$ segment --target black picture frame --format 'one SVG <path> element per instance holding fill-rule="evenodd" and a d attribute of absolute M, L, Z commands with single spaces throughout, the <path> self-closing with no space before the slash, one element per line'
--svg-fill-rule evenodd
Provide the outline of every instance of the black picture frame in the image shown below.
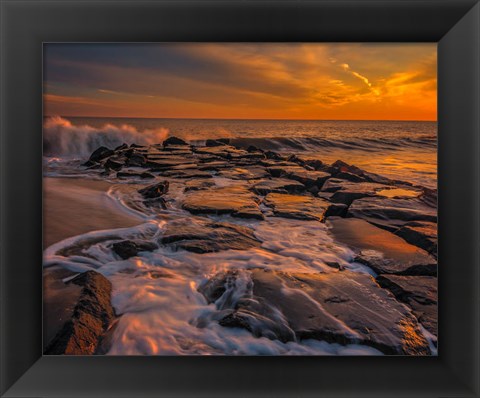
<path fill-rule="evenodd" d="M 1 300 L 0 393 L 2 397 L 283 397 L 408 397 L 480 397 L 479 305 L 480 179 L 480 7 L 479 0 L 429 0 L 245 1 L 177 1 L 1 0 L 0 223 Z M 281 42 L 438 42 L 439 210 L 439 357 L 78 357 L 42 356 L 42 42 L 94 42 L 98 41 Z"/>

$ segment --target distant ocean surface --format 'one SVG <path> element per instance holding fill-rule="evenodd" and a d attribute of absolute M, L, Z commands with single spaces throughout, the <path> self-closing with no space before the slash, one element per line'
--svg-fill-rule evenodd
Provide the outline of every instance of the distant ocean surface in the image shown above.
<path fill-rule="evenodd" d="M 437 185 L 437 122 L 411 121 L 321 121 L 299 120 L 236 120 L 214 119 L 158 119 L 124 118 L 60 117 L 45 118 L 44 141 L 45 155 L 63 157 L 85 157 L 102 144 L 110 147 L 133 142 L 148 144 L 161 142 L 168 136 L 176 136 L 194 143 L 200 143 L 206 139 L 231 138 L 235 144 L 256 146 L 263 149 L 306 156 L 319 159 L 327 163 L 331 163 L 338 159 L 384 176 L 433 188 Z"/>

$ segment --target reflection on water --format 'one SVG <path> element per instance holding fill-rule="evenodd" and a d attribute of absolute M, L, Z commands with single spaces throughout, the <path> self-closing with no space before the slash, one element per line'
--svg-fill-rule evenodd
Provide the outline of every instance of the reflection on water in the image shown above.
<path fill-rule="evenodd" d="M 382 196 L 390 198 L 399 197 L 416 197 L 420 195 L 421 193 L 420 191 L 405 189 L 399 188 L 396 188 L 392 189 L 386 189 L 378 191 L 376 191 L 376 194 Z"/>

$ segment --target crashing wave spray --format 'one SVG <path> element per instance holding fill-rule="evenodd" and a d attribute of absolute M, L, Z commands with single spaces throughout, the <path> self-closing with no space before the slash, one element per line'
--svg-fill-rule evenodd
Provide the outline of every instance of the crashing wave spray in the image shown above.
<path fill-rule="evenodd" d="M 90 155 L 94 150 L 101 146 L 105 146 L 112 149 L 124 143 L 130 144 L 134 143 L 142 145 L 161 143 L 168 135 L 168 129 L 162 128 L 150 130 L 139 131 L 134 127 L 126 124 L 120 125 L 106 124 L 100 128 L 96 128 L 88 125 L 76 126 L 66 119 L 59 116 L 49 117 L 45 122 L 43 131 L 44 155 L 49 156 L 64 156 L 69 157 L 82 156 L 82 157 Z"/>

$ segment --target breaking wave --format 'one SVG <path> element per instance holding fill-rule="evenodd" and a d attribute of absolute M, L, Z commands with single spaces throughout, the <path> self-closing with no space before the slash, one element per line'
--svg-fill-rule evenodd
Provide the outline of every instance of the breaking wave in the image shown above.
<path fill-rule="evenodd" d="M 96 149 L 101 146 L 105 146 L 112 149 L 121 145 L 124 143 L 129 144 L 135 143 L 140 145 L 144 145 L 162 142 L 168 136 L 169 130 L 164 128 L 148 129 L 141 131 L 130 125 L 126 124 L 120 125 L 106 124 L 102 127 L 98 128 L 87 125 L 76 126 L 66 119 L 58 116 L 48 117 L 44 123 L 43 134 L 43 145 L 44 155 L 49 156 L 75 157 L 82 156 L 88 156 Z"/>

